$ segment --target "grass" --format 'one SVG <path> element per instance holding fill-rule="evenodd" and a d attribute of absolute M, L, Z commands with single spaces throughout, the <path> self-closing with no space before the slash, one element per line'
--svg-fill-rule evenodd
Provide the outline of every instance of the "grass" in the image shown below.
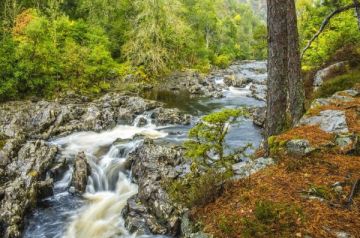
<path fill-rule="evenodd" d="M 325 81 L 315 94 L 315 98 L 321 98 L 328 97 L 339 91 L 341 91 L 352 88 L 357 84 L 360 83 L 360 69 L 355 70 L 351 71 L 350 72 L 333 78 Z"/>

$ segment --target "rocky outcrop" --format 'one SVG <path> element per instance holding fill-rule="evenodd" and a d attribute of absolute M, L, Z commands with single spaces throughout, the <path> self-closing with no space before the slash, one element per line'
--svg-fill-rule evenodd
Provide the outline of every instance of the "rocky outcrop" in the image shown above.
<path fill-rule="evenodd" d="M 79 152 L 75 159 L 74 170 L 73 174 L 72 183 L 74 187 L 76 192 L 80 194 L 84 193 L 86 190 L 87 180 L 91 173 L 91 168 L 87 161 L 87 160 L 86 156 L 84 152 Z"/>
<path fill-rule="evenodd" d="M 211 79 L 192 71 L 185 72 L 178 72 L 164 79 L 162 83 L 157 87 L 164 90 L 178 91 L 183 90 L 188 91 L 192 96 L 203 97 L 201 96 L 218 98 L 223 96 L 221 90 L 221 88 L 216 85 L 214 80 Z"/>
<path fill-rule="evenodd" d="M 130 155 L 128 160 L 131 165 L 131 170 L 134 182 L 138 184 L 139 188 L 139 193 L 129 200 L 127 205 L 123 213 L 126 223 L 126 227 L 131 231 L 137 230 L 139 234 L 147 234 L 150 232 L 156 234 L 177 236 L 180 232 L 181 211 L 176 206 L 170 199 L 167 193 L 164 189 L 164 184 L 180 176 L 184 171 L 182 166 L 183 162 L 182 149 L 179 147 L 164 144 L 159 146 L 150 140 L 145 140 L 142 146 L 138 148 Z"/>
<path fill-rule="evenodd" d="M 42 101 L 38 102 L 14 102 L 0 105 L 0 114 L 3 115 L 0 119 L 0 133 L 8 137 L 12 138 L 24 135 L 32 139 L 36 139 L 40 138 L 45 140 L 52 136 L 59 135 L 66 135 L 72 132 L 76 131 L 93 130 L 98 131 L 106 129 L 120 123 L 130 124 L 136 116 L 146 111 L 154 109 L 162 105 L 153 101 L 145 100 L 139 97 L 134 97 L 118 94 L 108 94 L 99 99 L 91 102 L 81 102 L 75 101 L 71 103 L 53 102 Z"/>
<path fill-rule="evenodd" d="M 319 125 L 321 129 L 327 132 L 332 133 L 348 133 L 349 131 L 346 120 L 345 112 L 344 111 L 336 110 L 326 110 L 320 112 L 319 115 L 311 116 L 306 116 L 301 119 L 299 123 L 301 125 Z"/>
<path fill-rule="evenodd" d="M 158 108 L 153 111 L 153 113 L 151 117 L 153 118 L 156 125 L 170 125 L 168 124 L 176 125 L 174 124 L 181 125 L 189 125 L 191 122 L 191 116 L 187 114 L 182 113 L 181 111 L 177 109 L 172 109 Z"/>
<path fill-rule="evenodd" d="M 19 237 L 21 234 L 22 223 L 24 215 L 28 209 L 36 205 L 37 201 L 46 197 L 52 195 L 52 180 L 46 176 L 46 173 L 50 168 L 54 161 L 58 148 L 43 141 L 28 141 L 18 149 L 11 152 L 17 157 L 11 157 L 11 161 L 6 166 L 2 167 L 2 180 L 0 184 L 0 190 L 2 194 L 0 201 L 0 224 L 2 224 L 2 231 L 0 228 L 0 237 Z M 5 147 L 11 147 L 8 143 Z"/>
<path fill-rule="evenodd" d="M 348 66 L 348 62 L 347 61 L 343 61 L 331 65 L 317 72 L 314 79 L 313 85 L 315 89 L 316 89 L 322 85 L 324 81 L 325 80 L 334 73 L 338 72 L 342 72 L 346 71 Z"/>
<path fill-rule="evenodd" d="M 70 97 L 65 100 L 31 102 L 33 101 L 11 102 L 0 105 L 0 186 L 1 205 L 0 210 L 0 236 L 11 237 L 19 237 L 24 214 L 40 199 L 52 193 L 52 181 L 45 177 L 46 172 L 57 179 L 66 166 L 66 161 L 54 161 L 57 147 L 44 142 L 54 136 L 64 136 L 77 131 L 98 131 L 112 128 L 118 124 L 131 124 L 138 115 L 154 110 L 153 120 L 159 125 L 178 123 L 186 123 L 190 122 L 190 116 L 182 114 L 179 110 L 161 109 L 162 104 L 154 101 L 147 100 L 137 97 L 114 93 L 110 93 L 98 99 L 91 101 L 83 97 Z M 89 166 L 81 153 L 75 163 L 74 185 L 78 193 L 85 192 L 87 178 L 89 174 Z"/>

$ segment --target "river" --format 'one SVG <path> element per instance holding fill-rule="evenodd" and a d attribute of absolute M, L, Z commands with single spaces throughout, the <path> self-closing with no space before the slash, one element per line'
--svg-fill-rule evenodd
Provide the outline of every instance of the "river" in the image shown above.
<path fill-rule="evenodd" d="M 69 164 L 69 168 L 60 180 L 55 183 L 53 196 L 42 201 L 36 209 L 27 218 L 23 238 L 101 238 L 160 237 L 158 236 L 140 236 L 128 232 L 125 227 L 121 212 L 129 198 L 137 193 L 137 185 L 132 183 L 130 172 L 123 167 L 128 154 L 132 151 L 141 143 L 142 139 L 135 136 L 140 134 L 158 140 L 164 140 L 182 144 L 191 126 L 184 126 L 172 125 L 160 127 L 155 126 L 151 120 L 151 110 L 137 117 L 132 125 L 118 125 L 110 130 L 99 132 L 78 132 L 62 138 L 57 138 L 50 141 L 60 147 L 61 151 L 58 155 L 59 160 L 65 158 Z M 169 107 L 176 107 L 194 116 L 192 125 L 203 115 L 224 108 L 232 108 L 242 106 L 248 106 L 255 107 L 264 106 L 264 102 L 257 100 L 250 96 L 250 84 L 243 88 L 225 87 L 223 98 L 192 98 L 186 93 L 176 93 L 165 91 L 154 91 L 147 94 L 147 98 L 164 102 Z M 72 164 L 76 154 L 84 151 L 92 168 L 85 194 L 83 198 L 73 194 L 69 191 L 72 175 Z M 228 145 L 235 147 L 252 143 L 255 148 L 259 146 L 262 139 L 261 130 L 253 125 L 250 119 L 233 126 L 227 138 Z M 246 77 L 251 77 L 259 80 L 264 79 L 264 74 L 258 71 L 259 66 L 263 71 L 266 66 L 263 62 L 250 62 L 239 66 L 238 73 Z M 223 79 L 220 75 L 215 81 L 220 87 L 224 84 Z M 148 122 L 143 128 L 139 126 L 140 117 Z"/>

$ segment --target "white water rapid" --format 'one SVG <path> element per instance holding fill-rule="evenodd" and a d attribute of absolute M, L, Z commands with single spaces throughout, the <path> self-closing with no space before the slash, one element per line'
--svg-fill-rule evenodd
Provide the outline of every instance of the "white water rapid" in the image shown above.
<path fill-rule="evenodd" d="M 84 151 L 86 155 L 88 162 L 91 166 L 91 175 L 89 178 L 85 196 L 86 204 L 78 213 L 72 217 L 70 224 L 63 237 L 64 238 L 88 238 L 137 237 L 136 234 L 129 234 L 124 225 L 124 220 L 120 217 L 121 212 L 129 198 L 137 193 L 137 185 L 131 183 L 129 177 L 125 172 L 124 165 L 127 155 L 136 148 L 141 140 L 131 140 L 137 135 L 155 139 L 167 136 L 167 133 L 158 131 L 155 125 L 151 124 L 150 115 L 143 115 L 136 118 L 133 126 L 118 126 L 111 130 L 99 133 L 93 132 L 84 132 L 76 133 L 66 137 L 58 139 L 52 142 L 63 148 L 61 156 L 71 159 L 75 157 L 77 153 Z M 63 179 L 56 184 L 56 188 L 70 186 L 72 170 L 68 170 Z M 141 128 L 137 125 L 142 117 L 148 122 L 147 126 Z"/>

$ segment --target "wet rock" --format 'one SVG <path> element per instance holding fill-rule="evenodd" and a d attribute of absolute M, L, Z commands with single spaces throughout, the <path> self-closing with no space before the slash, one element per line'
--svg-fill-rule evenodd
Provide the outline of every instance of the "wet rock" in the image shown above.
<path fill-rule="evenodd" d="M 247 177 L 273 164 L 274 164 L 274 160 L 271 158 L 264 158 L 262 157 L 254 160 L 250 160 L 246 162 L 241 162 L 237 164 L 233 165 L 233 169 L 235 174 L 237 178 L 242 178 Z"/>
<path fill-rule="evenodd" d="M 252 115 L 253 117 L 253 123 L 257 126 L 264 128 L 266 119 L 266 107 L 262 107 L 260 108 L 256 108 L 253 113 Z"/>
<path fill-rule="evenodd" d="M 251 94 L 252 97 L 258 100 L 262 101 L 266 101 L 267 92 L 266 94 L 267 89 L 266 85 L 252 84 L 250 88 Z"/>
<path fill-rule="evenodd" d="M 181 173 L 181 169 L 177 169 L 183 164 L 182 148 L 166 144 L 158 145 L 150 140 L 145 140 L 144 144 L 131 153 L 128 159 L 131 163 L 131 168 L 133 179 L 139 186 L 139 192 L 134 198 L 138 205 L 134 206 L 134 200 L 128 201 L 128 205 L 124 215 L 126 222 L 128 228 L 139 226 L 139 221 L 145 222 L 147 229 L 156 234 L 165 234 L 175 236 L 180 233 L 180 225 L 181 213 L 170 199 L 163 187 L 164 182 L 177 178 Z M 143 227 L 143 222 L 140 226 Z M 143 228 L 141 230 L 147 230 Z"/>
<path fill-rule="evenodd" d="M 325 131 L 325 132 L 334 133 L 348 133 L 349 131 L 346 120 L 345 112 L 344 111 L 334 110 L 327 110 L 319 112 L 319 115 L 313 116 L 306 116 L 301 119 L 299 123 L 301 125 L 319 125 L 321 129 Z"/>
<path fill-rule="evenodd" d="M 335 72 L 344 71 L 346 71 L 348 66 L 348 62 L 347 61 L 343 61 L 331 65 L 317 72 L 315 76 L 313 85 L 315 89 L 321 86 L 326 78 L 327 78 L 332 74 Z"/>
<path fill-rule="evenodd" d="M 152 117 L 154 120 L 156 125 L 168 125 L 172 124 L 172 125 L 176 124 L 183 125 L 189 125 L 191 122 L 191 117 L 189 114 L 185 114 L 181 112 L 181 111 L 177 109 L 158 108 L 156 109 L 155 109 L 152 115 Z"/>
<path fill-rule="evenodd" d="M 88 177 L 91 173 L 91 168 L 87 161 L 86 156 L 84 152 L 80 152 L 76 157 L 75 160 L 73 178 L 72 183 L 74 187 L 76 192 L 81 194 L 85 192 L 87 183 Z"/>
<path fill-rule="evenodd" d="M 225 75 L 224 79 L 224 83 L 228 86 L 237 87 L 243 87 L 252 82 L 251 79 L 243 77 L 239 75 Z"/>
<path fill-rule="evenodd" d="M 23 218 L 28 209 L 36 205 L 37 201 L 52 194 L 52 179 L 46 179 L 46 173 L 50 168 L 55 159 L 58 148 L 43 141 L 30 141 L 23 145 L 12 159 L 12 161 L 5 168 L 5 179 L 6 181 L 3 186 L 3 198 L 0 202 L 0 221 L 4 226 L 4 237 L 20 237 Z"/>
<path fill-rule="evenodd" d="M 287 142 L 286 147 L 287 153 L 294 155 L 300 156 L 304 156 L 314 151 L 316 149 L 312 147 L 311 148 L 310 142 L 307 140 L 299 139 L 295 139 Z"/>

